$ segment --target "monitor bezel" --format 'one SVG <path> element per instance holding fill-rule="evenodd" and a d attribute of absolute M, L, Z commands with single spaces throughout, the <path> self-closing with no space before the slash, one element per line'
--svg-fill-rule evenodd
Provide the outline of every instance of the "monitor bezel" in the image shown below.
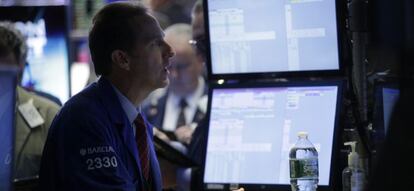
<path fill-rule="evenodd" d="M 212 71 L 212 65 L 210 39 L 209 21 L 208 12 L 208 0 L 203 0 L 204 28 L 205 32 L 206 44 L 206 49 L 205 58 L 207 70 L 207 76 L 209 80 L 241 80 L 264 79 L 280 78 L 299 77 L 336 77 L 345 75 L 344 67 L 345 49 L 343 46 L 346 44 L 343 34 L 346 34 L 346 22 L 345 24 L 346 16 L 345 11 L 347 6 L 345 1 L 335 0 L 337 33 L 338 69 L 326 70 L 317 70 L 295 71 L 284 71 L 262 72 L 237 73 L 215 74 Z"/>
<path fill-rule="evenodd" d="M 324 86 L 337 86 L 337 88 L 336 113 L 334 121 L 334 128 L 333 143 L 331 155 L 331 167 L 329 183 L 328 185 L 318 185 L 318 190 L 324 191 L 327 190 L 333 190 L 338 187 L 340 174 L 338 169 L 340 164 L 339 157 L 339 150 L 341 145 L 340 134 L 340 125 L 341 116 L 344 81 L 340 79 L 331 79 L 327 80 L 305 81 L 294 81 L 280 82 L 276 81 L 270 82 L 252 82 L 228 84 L 210 84 L 208 96 L 209 96 L 206 117 L 207 119 L 206 144 L 204 148 L 206 152 L 204 159 L 206 162 L 208 141 L 212 99 L 212 94 L 215 89 L 224 89 L 249 88 L 282 87 L 301 87 Z M 291 185 L 273 184 L 257 184 L 235 183 L 204 183 L 205 162 L 204 162 L 202 175 L 203 177 L 203 188 L 206 190 L 228 190 L 237 187 L 242 187 L 247 190 L 258 190 L 262 191 L 267 190 L 291 191 Z"/>

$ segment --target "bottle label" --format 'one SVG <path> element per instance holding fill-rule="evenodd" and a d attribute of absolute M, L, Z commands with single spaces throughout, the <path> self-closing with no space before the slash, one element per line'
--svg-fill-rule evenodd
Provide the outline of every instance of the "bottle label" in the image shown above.
<path fill-rule="evenodd" d="M 290 178 L 317 178 L 318 176 L 318 159 L 316 158 L 311 158 L 309 159 L 290 159 Z"/>
<path fill-rule="evenodd" d="M 362 191 L 364 189 L 365 175 L 366 174 L 360 173 L 353 173 L 351 176 L 351 191 Z"/>

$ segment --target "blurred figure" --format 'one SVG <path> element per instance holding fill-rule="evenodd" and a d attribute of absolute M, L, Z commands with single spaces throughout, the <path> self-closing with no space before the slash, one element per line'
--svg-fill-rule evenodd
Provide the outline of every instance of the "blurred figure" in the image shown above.
<path fill-rule="evenodd" d="M 193 133 L 191 141 L 188 148 L 187 156 L 200 166 L 191 170 L 191 184 L 190 186 L 191 190 L 203 190 L 203 169 L 205 164 L 205 160 L 207 140 L 208 126 L 208 121 L 205 117 L 198 125 L 194 133 Z M 192 13 L 192 24 L 193 38 L 188 42 L 193 45 L 193 47 L 196 51 L 197 57 L 201 62 L 205 63 L 206 59 L 206 54 L 207 44 L 205 36 L 204 17 L 203 5 L 202 0 L 197 0 L 193 8 Z"/>
<path fill-rule="evenodd" d="M 387 61 L 385 66 L 380 65 L 380 67 L 388 68 L 400 68 L 398 75 L 400 93 L 400 97 L 393 110 L 385 140 L 382 149 L 379 150 L 377 161 L 374 162 L 372 173 L 370 177 L 368 191 L 375 191 L 404 190 L 412 190 L 411 182 L 413 178 L 414 166 L 410 165 L 412 161 L 411 152 L 414 151 L 414 144 L 413 140 L 414 132 L 413 123 L 414 93 L 414 18 L 414 1 L 408 0 L 396 1 L 392 2 L 384 0 L 370 2 L 372 18 L 376 19 L 371 21 L 373 28 L 371 33 L 373 46 L 382 52 L 374 56 L 379 60 L 385 60 Z M 386 11 L 387 15 L 382 14 Z M 392 59 L 386 59 L 392 56 Z"/>
<path fill-rule="evenodd" d="M 178 174 L 179 177 L 178 182 L 179 188 L 184 191 L 188 190 L 192 190 L 196 191 L 200 190 L 204 190 L 203 185 L 203 171 L 205 163 L 206 148 L 207 144 L 208 122 L 207 118 L 203 117 L 195 129 L 191 136 L 190 142 L 187 148 L 187 156 L 195 162 L 199 166 L 195 168 L 189 169 L 179 169 Z M 187 42 L 192 45 L 197 57 L 198 62 L 203 64 L 206 62 L 207 40 L 205 36 L 204 18 L 203 5 L 202 0 L 197 0 L 193 7 L 191 15 L 192 21 L 191 25 L 192 29 L 192 39 Z M 239 189 L 234 191 L 244 191 L 244 187 Z M 204 66 L 204 71 L 202 72 L 205 76 L 206 72 L 206 68 Z"/>
<path fill-rule="evenodd" d="M 181 5 L 184 9 L 186 14 L 191 15 L 191 12 L 194 5 L 196 1 L 197 0 L 175 0 L 177 3 Z"/>
<path fill-rule="evenodd" d="M 395 106 L 390 122 L 388 133 L 382 149 L 379 153 L 378 157 L 378 161 L 375 161 L 373 172 L 369 181 L 369 191 L 407 190 L 411 190 L 412 186 L 408 183 L 412 180 L 414 168 L 412 165 L 409 165 L 412 161 L 410 154 L 414 149 L 413 138 L 414 134 L 414 130 L 412 127 L 412 110 L 414 106 L 414 102 L 413 98 L 414 94 L 414 88 L 412 86 L 401 89 L 401 95 L 399 100 Z"/>
<path fill-rule="evenodd" d="M 24 89 L 20 85 L 17 88 L 17 108 L 16 115 L 15 159 L 14 164 L 15 168 L 14 177 L 16 179 L 28 179 L 37 177 L 39 172 L 40 162 L 43 149 L 46 139 L 48 131 L 52 121 L 59 109 L 59 106 L 55 103 L 43 97 L 41 97 Z M 0 22 L 0 63 L 7 65 L 16 66 L 19 68 L 19 85 L 20 83 L 24 67 L 26 62 L 27 50 L 27 46 L 23 35 L 16 29 L 15 29 L 13 24 L 9 22 Z M 29 117 L 29 112 L 33 112 L 39 114 L 37 117 Z"/>
<path fill-rule="evenodd" d="M 187 24 L 176 24 L 169 27 L 165 30 L 165 39 L 172 47 L 176 51 L 176 56 L 171 59 L 170 80 L 170 84 L 163 96 L 157 97 L 150 101 L 150 105 L 144 109 L 149 121 L 169 136 L 171 140 L 177 140 L 188 145 L 191 140 L 191 136 L 197 124 L 205 115 L 207 104 L 207 89 L 202 74 L 204 66 L 203 62 L 200 62 L 191 46 L 188 42 L 191 38 L 191 26 Z"/>
<path fill-rule="evenodd" d="M 190 16 L 181 2 L 174 0 L 144 0 L 145 4 L 154 12 L 152 13 L 160 22 L 161 28 L 165 28 L 171 25 L 179 23 L 190 23 Z"/>
<path fill-rule="evenodd" d="M 206 62 L 205 61 L 207 45 L 207 40 L 205 36 L 204 15 L 202 0 L 198 0 L 194 5 L 191 16 L 192 20 L 191 24 L 192 26 L 192 39 L 190 42 L 194 47 L 197 53 L 197 55 L 202 62 Z"/>
<path fill-rule="evenodd" d="M 189 42 L 193 47 L 195 50 L 197 54 L 197 60 L 198 58 L 200 62 L 206 63 L 206 58 L 207 40 L 205 36 L 205 33 L 204 18 L 202 0 L 198 0 L 194 5 L 191 15 L 192 21 L 191 23 L 192 27 L 192 38 Z M 207 77 L 207 71 L 205 66 L 204 69 L 203 74 L 206 79 Z"/>

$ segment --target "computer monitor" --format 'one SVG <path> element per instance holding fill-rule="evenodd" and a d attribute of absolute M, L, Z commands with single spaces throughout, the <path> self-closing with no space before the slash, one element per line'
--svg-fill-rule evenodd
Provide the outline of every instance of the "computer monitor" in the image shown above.
<path fill-rule="evenodd" d="M 290 190 L 289 157 L 289 152 L 297 140 L 297 132 L 306 131 L 309 135 L 309 139 L 317 149 L 319 156 L 319 185 L 318 190 L 332 190 L 335 165 L 335 151 L 339 148 L 337 144 L 338 121 L 341 92 L 341 82 L 308 82 L 304 83 L 290 82 L 291 83 L 241 84 L 213 86 L 210 91 L 208 117 L 209 124 L 207 150 L 204 174 L 204 188 L 209 189 L 227 189 L 233 185 L 237 185 L 252 190 Z"/>
<path fill-rule="evenodd" d="M 334 0 L 291 0 L 287 1 L 267 0 L 254 1 L 248 0 L 205 0 L 204 14 L 206 19 L 208 52 L 207 56 L 210 79 L 231 79 L 286 76 L 311 75 L 315 73 L 319 75 L 326 74 L 336 74 L 340 72 L 340 55 L 338 17 L 339 4 Z"/>
<path fill-rule="evenodd" d="M 395 105 L 398 100 L 400 93 L 397 83 L 387 82 L 377 83 L 375 86 L 375 104 L 373 122 L 373 127 L 376 134 L 375 139 L 380 142 L 384 139 L 389 129 L 389 125 L 393 110 Z"/>
<path fill-rule="evenodd" d="M 386 134 L 388 131 L 388 129 L 391 116 L 395 105 L 399 97 L 399 90 L 397 89 L 384 87 L 382 90 L 382 95 L 383 113 L 382 111 L 383 116 L 385 132 Z"/>
<path fill-rule="evenodd" d="M 27 37 L 27 43 L 29 48 L 27 61 L 28 66 L 24 72 L 22 82 L 22 86 L 49 93 L 59 98 L 62 103 L 69 99 L 69 64 L 68 41 L 67 6 L 0 6 L 0 20 L 7 20 L 15 23 L 17 28 Z"/>
<path fill-rule="evenodd" d="M 70 1 L 71 0 L 4 0 L 0 1 L 0 6 L 43 6 L 60 5 L 68 5 Z"/>
<path fill-rule="evenodd" d="M 0 138 L 1 142 L 0 147 L 0 190 L 5 191 L 11 191 L 12 189 L 13 168 L 14 148 L 14 138 L 15 110 L 16 96 L 17 70 L 12 70 L 14 69 L 0 67 Z"/>

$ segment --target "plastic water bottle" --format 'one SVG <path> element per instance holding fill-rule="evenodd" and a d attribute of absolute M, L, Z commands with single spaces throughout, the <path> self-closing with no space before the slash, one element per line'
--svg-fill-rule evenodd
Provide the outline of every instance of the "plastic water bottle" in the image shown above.
<path fill-rule="evenodd" d="M 308 135 L 307 132 L 298 132 L 298 139 L 295 145 L 290 151 L 289 157 L 290 157 L 289 164 L 290 162 L 290 179 L 292 191 L 316 191 L 318 183 L 318 155 L 317 151 L 313 145 L 308 139 Z"/>

